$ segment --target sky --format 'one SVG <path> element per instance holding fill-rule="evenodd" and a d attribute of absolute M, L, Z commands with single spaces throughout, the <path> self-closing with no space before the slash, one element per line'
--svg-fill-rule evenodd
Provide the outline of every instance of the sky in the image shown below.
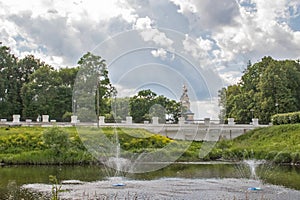
<path fill-rule="evenodd" d="M 131 96 L 141 89 L 149 89 L 179 101 L 183 84 L 187 85 L 195 118 L 211 117 L 216 120 L 218 113 L 217 93 L 219 89 L 238 82 L 249 60 L 253 63 L 259 62 L 263 56 L 271 56 L 276 59 L 300 59 L 300 0 L 294 0 L 125 0 L 33 0 L 29 1 L 15 0 L 0 0 L 0 40 L 3 44 L 11 48 L 11 52 L 21 59 L 30 53 L 56 68 L 77 66 L 77 62 L 82 55 L 89 51 L 102 57 L 107 63 L 112 83 L 117 87 L 119 96 Z"/>

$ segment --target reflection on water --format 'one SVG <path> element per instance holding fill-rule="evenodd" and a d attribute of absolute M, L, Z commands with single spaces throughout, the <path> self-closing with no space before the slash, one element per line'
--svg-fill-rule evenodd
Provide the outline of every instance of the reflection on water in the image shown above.
<path fill-rule="evenodd" d="M 114 174 L 114 172 L 102 166 L 4 166 L 0 168 L 0 200 L 2 196 L 6 200 L 9 195 L 26 199 L 34 199 L 37 197 L 33 197 L 23 191 L 19 192 L 19 186 L 31 183 L 49 183 L 49 175 L 53 175 L 57 177 L 58 180 L 74 180 L 89 181 L 87 182 L 102 180 L 106 179 L 109 174 Z M 147 180 L 159 179 L 164 177 L 187 178 L 250 178 L 251 175 L 250 170 L 245 164 L 199 164 L 173 164 L 167 167 L 157 171 L 141 174 L 126 174 L 126 178 L 130 179 Z M 261 181 L 262 179 L 264 182 L 284 186 L 295 189 L 300 190 L 300 167 L 290 166 L 276 166 L 265 164 L 257 166 L 256 173 Z"/>

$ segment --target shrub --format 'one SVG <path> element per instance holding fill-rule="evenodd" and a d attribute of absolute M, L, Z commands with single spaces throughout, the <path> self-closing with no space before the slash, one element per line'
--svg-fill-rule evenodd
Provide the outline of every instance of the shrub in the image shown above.
<path fill-rule="evenodd" d="M 300 112 L 293 112 L 291 113 L 286 113 L 273 115 L 271 118 L 272 119 L 272 123 L 275 125 L 286 124 L 291 124 L 300 123 Z"/>
<path fill-rule="evenodd" d="M 66 133 L 61 129 L 57 127 L 53 127 L 44 131 L 43 134 L 44 143 L 46 147 L 52 150 L 55 155 L 61 154 L 69 145 L 69 137 L 68 133 Z"/>
<path fill-rule="evenodd" d="M 72 112 L 70 112 L 66 111 L 63 115 L 62 117 L 62 121 L 65 122 L 70 122 L 71 120 L 71 116 L 73 115 Z"/>
<path fill-rule="evenodd" d="M 291 154 L 287 152 L 280 152 L 276 155 L 278 156 L 275 156 L 274 161 L 276 163 L 291 163 L 292 161 Z"/>
<path fill-rule="evenodd" d="M 300 162 L 300 152 L 295 152 L 291 154 L 292 162 L 292 163 L 297 164 L 299 164 Z"/>
<path fill-rule="evenodd" d="M 222 158 L 222 150 L 217 148 L 214 148 L 213 150 L 209 152 L 208 156 L 210 160 L 216 160 Z"/>

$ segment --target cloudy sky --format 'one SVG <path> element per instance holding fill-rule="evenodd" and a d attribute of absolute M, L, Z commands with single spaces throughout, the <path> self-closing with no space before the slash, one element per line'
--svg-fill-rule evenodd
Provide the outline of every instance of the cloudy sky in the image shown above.
<path fill-rule="evenodd" d="M 131 95 L 144 88 L 150 88 L 157 92 L 178 100 L 181 94 L 183 83 L 188 86 L 193 108 L 198 117 L 209 117 L 216 118 L 217 108 L 217 90 L 224 86 L 237 83 L 249 59 L 253 63 L 260 61 L 263 56 L 271 56 L 276 59 L 300 59 L 300 0 L 294 0 L 126 0 L 63 0 L 33 0 L 29 1 L 15 0 L 0 0 L 0 40 L 4 45 L 9 46 L 14 54 L 21 58 L 28 54 L 32 54 L 55 67 L 75 66 L 80 57 L 88 51 L 94 52 L 106 60 L 109 68 L 112 81 L 118 88 L 121 96 Z"/>

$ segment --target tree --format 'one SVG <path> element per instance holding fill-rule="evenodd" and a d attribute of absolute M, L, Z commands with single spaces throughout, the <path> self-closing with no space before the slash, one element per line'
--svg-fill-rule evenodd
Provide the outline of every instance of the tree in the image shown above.
<path fill-rule="evenodd" d="M 0 114 L 1 118 L 12 118 L 12 115 L 18 113 L 20 106 L 20 102 L 18 102 L 18 86 L 16 81 L 17 79 L 16 73 L 17 69 L 17 59 L 14 55 L 10 53 L 10 49 L 8 47 L 4 46 L 0 46 L 0 101 Z"/>
<path fill-rule="evenodd" d="M 22 114 L 22 119 L 29 118 L 36 119 L 38 114 L 48 114 L 55 119 L 60 120 L 63 114 L 72 111 L 72 92 L 75 79 L 78 69 L 76 68 L 67 68 L 59 70 L 60 71 L 55 70 L 49 65 L 36 58 L 32 55 L 28 55 L 21 59 L 19 59 L 12 54 L 11 53 L 9 48 L 5 46 L 1 46 L 1 41 L 0 43 L 0 117 L 11 119 L 13 114 Z"/>
<path fill-rule="evenodd" d="M 154 117 L 159 117 L 159 122 L 161 123 L 165 123 L 166 121 L 166 115 L 170 117 L 173 121 L 177 122 L 180 114 L 180 103 L 176 102 L 175 100 L 171 100 L 163 96 L 164 95 L 157 96 L 157 94 L 148 89 L 149 90 L 143 90 L 138 92 L 138 94 L 130 98 L 129 102 L 130 108 L 130 114 L 133 118 L 133 122 L 139 123 L 145 121 L 149 121 Z"/>
<path fill-rule="evenodd" d="M 60 117 L 63 121 L 70 121 L 71 116 L 72 114 L 72 110 L 75 106 L 75 102 L 72 101 L 73 93 L 73 88 L 77 73 L 78 73 L 79 68 L 77 67 L 75 68 L 63 68 L 58 71 L 58 77 L 61 81 L 57 90 L 60 108 L 61 112 L 59 113 Z M 72 107 L 73 102 L 74 103 L 74 107 Z"/>
<path fill-rule="evenodd" d="M 112 109 L 111 116 L 109 117 L 106 116 L 105 120 L 106 119 L 114 120 L 120 122 L 122 121 L 120 120 L 125 120 L 128 115 L 129 117 L 130 105 L 129 107 L 130 98 L 128 97 L 124 97 L 126 98 L 111 98 L 109 102 L 109 103 L 112 107 Z"/>
<path fill-rule="evenodd" d="M 48 114 L 52 118 L 56 118 L 58 117 L 54 112 L 61 109 L 56 109 L 55 106 L 60 106 L 56 104 L 58 100 L 57 89 L 61 81 L 58 78 L 57 73 L 54 69 L 49 66 L 45 66 L 38 69 L 30 78 L 30 82 L 23 85 L 22 92 L 22 98 L 24 107 L 23 112 L 23 117 L 28 118 L 36 119 L 37 115 Z"/>
<path fill-rule="evenodd" d="M 21 91 L 23 106 L 23 116 L 27 118 L 36 119 L 37 115 L 48 114 L 52 119 L 56 119 L 58 121 L 62 121 L 64 114 L 72 111 L 72 95 L 73 85 L 78 69 L 76 68 L 72 68 L 70 69 L 66 68 L 58 71 L 53 69 L 50 65 L 41 67 L 32 74 L 29 79 L 29 82 L 24 84 Z"/>
<path fill-rule="evenodd" d="M 17 70 L 16 74 L 18 78 L 16 79 L 18 94 L 17 99 L 21 106 L 18 113 L 22 114 L 23 112 L 23 105 L 24 107 L 22 100 L 21 92 L 23 85 L 29 82 L 30 80 L 30 76 L 37 70 L 41 67 L 45 66 L 49 66 L 43 62 L 39 59 L 37 59 L 32 55 L 28 55 L 22 59 L 18 60 L 17 65 L 18 70 Z"/>
<path fill-rule="evenodd" d="M 74 100 L 76 100 L 77 107 L 81 107 L 80 108 L 77 113 L 81 121 L 98 121 L 99 115 L 104 115 L 111 112 L 111 107 L 108 101 L 111 97 L 116 95 L 116 89 L 112 85 L 108 76 L 108 72 L 105 61 L 99 56 L 93 55 L 92 53 L 88 52 L 79 59 L 78 63 L 79 71 L 76 80 L 74 91 Z"/>
<path fill-rule="evenodd" d="M 131 98 L 130 99 L 130 114 L 132 117 L 134 122 L 139 123 L 144 121 L 147 120 L 149 121 L 150 119 L 149 113 L 150 107 L 154 104 L 154 100 L 157 95 L 153 92 L 150 90 L 141 90 L 143 91 L 139 91 L 138 94 Z"/>
<path fill-rule="evenodd" d="M 300 63 L 290 60 L 277 61 L 269 57 L 264 57 L 261 62 L 256 63 L 252 65 L 249 63 L 242 77 L 240 83 L 224 88 L 219 92 L 220 104 L 223 108 L 221 115 L 222 118 L 234 117 L 238 123 L 248 123 L 252 117 L 259 118 L 260 123 L 269 123 L 271 116 L 277 113 L 291 112 L 300 110 Z"/>

